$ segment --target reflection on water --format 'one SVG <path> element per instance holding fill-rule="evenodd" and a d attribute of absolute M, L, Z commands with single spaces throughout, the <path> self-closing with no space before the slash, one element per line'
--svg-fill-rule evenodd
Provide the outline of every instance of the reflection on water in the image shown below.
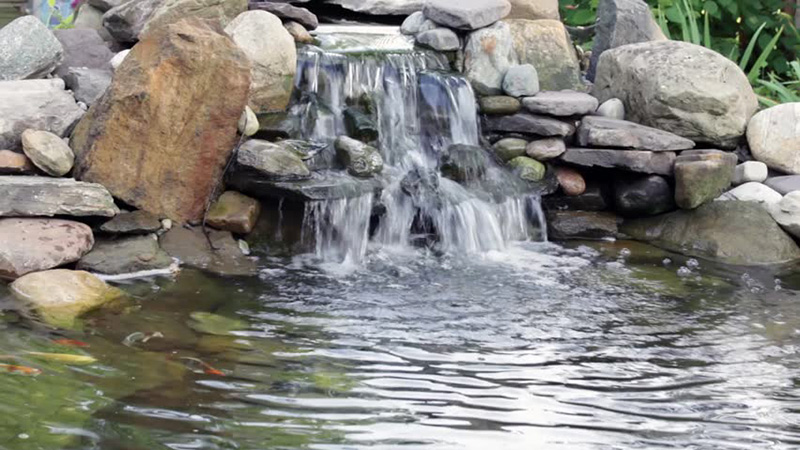
<path fill-rule="evenodd" d="M 0 372 L 0 449 L 233 449 L 298 448 L 331 449 L 390 448 L 473 449 L 685 449 L 787 449 L 800 447 L 800 301 L 797 296 L 800 278 L 763 271 L 745 275 L 689 261 L 640 244 L 618 242 L 568 247 L 529 243 L 467 261 L 413 250 L 371 249 L 364 268 L 346 276 L 309 267 L 305 259 L 264 259 L 259 279 L 218 279 L 186 270 L 175 281 L 163 279 L 125 285 L 135 302 L 88 318 L 84 333 L 54 333 L 19 316 L 5 291 L 0 291 L 0 356 L 43 371 L 38 377 Z M 99 360 L 93 365 L 72 366 L 30 358 L 29 351 L 86 354 Z M 88 347 L 57 344 L 64 338 L 78 340 Z"/>

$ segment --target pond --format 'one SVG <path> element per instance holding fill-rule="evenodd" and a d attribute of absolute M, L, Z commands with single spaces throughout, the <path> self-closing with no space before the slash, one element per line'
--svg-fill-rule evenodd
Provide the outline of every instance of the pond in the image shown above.
<path fill-rule="evenodd" d="M 261 258 L 258 278 L 220 278 L 185 269 L 174 278 L 147 279 L 121 284 L 132 300 L 86 317 L 81 331 L 55 332 L 25 318 L 5 290 L 0 291 L 0 354 L 6 363 L 38 369 L 40 374 L 0 370 L 0 449 L 358 449 L 362 448 L 503 449 L 708 449 L 799 448 L 800 436 L 800 276 L 766 270 L 748 271 L 717 267 L 628 241 L 568 244 L 521 243 L 466 259 L 415 249 L 370 248 L 363 264 L 356 268 L 318 267 L 305 257 Z M 34 352 L 91 356 L 81 364 L 52 360 Z"/>

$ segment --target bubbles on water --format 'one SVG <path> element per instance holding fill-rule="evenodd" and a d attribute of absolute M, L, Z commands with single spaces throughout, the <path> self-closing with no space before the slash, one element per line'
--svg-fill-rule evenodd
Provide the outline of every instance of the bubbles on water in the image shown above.
<path fill-rule="evenodd" d="M 692 275 L 692 270 L 685 266 L 681 266 L 677 271 L 677 275 L 682 278 L 686 278 Z"/>
<path fill-rule="evenodd" d="M 782 289 L 782 280 L 778 278 L 775 278 L 774 281 L 774 290 L 777 291 L 781 291 Z"/>
<path fill-rule="evenodd" d="M 699 268 L 700 264 L 698 260 L 693 258 L 687 261 L 686 264 L 687 267 L 694 270 L 695 269 Z"/>
<path fill-rule="evenodd" d="M 626 248 L 624 248 L 620 250 L 620 254 L 619 252 L 621 258 L 626 258 L 630 257 L 632 253 L 630 249 Z"/>

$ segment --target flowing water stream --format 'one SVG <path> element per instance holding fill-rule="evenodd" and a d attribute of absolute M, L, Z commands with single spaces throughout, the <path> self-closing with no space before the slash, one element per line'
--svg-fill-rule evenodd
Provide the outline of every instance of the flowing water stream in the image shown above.
<path fill-rule="evenodd" d="M 310 255 L 278 256 L 255 244 L 260 269 L 258 278 L 221 278 L 186 269 L 173 278 L 142 279 L 121 285 L 132 298 L 86 317 L 79 331 L 50 330 L 28 319 L 0 284 L 0 362 L 39 369 L 39 374 L 0 370 L 0 449 L 186 450 L 191 449 L 570 449 L 800 449 L 800 281 L 796 268 L 741 270 L 691 260 L 632 242 L 554 244 L 545 242 L 537 198 L 522 193 L 499 166 L 481 162 L 475 166 L 482 175 L 458 184 L 439 175 L 437 153 L 448 145 L 478 142 L 473 95 L 462 79 L 441 71 L 446 61 L 431 55 L 403 52 L 403 40 L 383 37 L 365 47 L 391 49 L 388 56 L 314 50 L 301 56 L 301 83 L 311 83 L 318 96 L 294 103 L 299 115 L 315 100 L 324 114 L 306 122 L 306 136 L 324 140 L 342 128 L 343 105 L 354 89 L 378 93 L 380 148 L 387 162 L 383 194 L 306 204 L 306 232 L 315 244 Z M 421 211 L 440 237 L 433 245 L 419 245 L 413 229 Z M 90 356 L 97 361 L 79 365 L 47 360 L 31 352 L 62 353 Z M 353 50 L 365 40 L 341 34 L 323 37 L 330 44 Z M 434 191 L 403 192 L 403 182 L 411 173 L 416 186 L 434 187 Z M 386 212 L 373 222 L 379 204 Z"/>

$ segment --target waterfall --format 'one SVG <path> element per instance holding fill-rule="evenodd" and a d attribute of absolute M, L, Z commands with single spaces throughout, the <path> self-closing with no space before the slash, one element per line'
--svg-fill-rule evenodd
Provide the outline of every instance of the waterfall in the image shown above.
<path fill-rule="evenodd" d="M 329 142 L 339 135 L 347 134 L 346 110 L 356 104 L 368 104 L 373 111 L 377 133 L 376 145 L 385 160 L 380 199 L 367 195 L 355 198 L 312 202 L 306 205 L 306 226 L 316 241 L 316 256 L 323 260 L 356 262 L 366 254 L 374 205 L 380 205 L 382 210 L 372 239 L 376 244 L 386 246 L 431 245 L 447 253 L 472 253 L 503 249 L 510 240 L 547 239 L 539 199 L 525 192 L 527 187 L 481 150 L 473 165 L 476 176 L 459 183 L 440 175 L 441 159 L 454 144 L 478 146 L 480 134 L 476 99 L 469 82 L 457 74 L 448 73 L 449 63 L 442 54 L 411 49 L 383 52 L 350 52 L 309 46 L 300 50 L 293 113 L 300 117 L 303 137 L 313 141 Z"/>

